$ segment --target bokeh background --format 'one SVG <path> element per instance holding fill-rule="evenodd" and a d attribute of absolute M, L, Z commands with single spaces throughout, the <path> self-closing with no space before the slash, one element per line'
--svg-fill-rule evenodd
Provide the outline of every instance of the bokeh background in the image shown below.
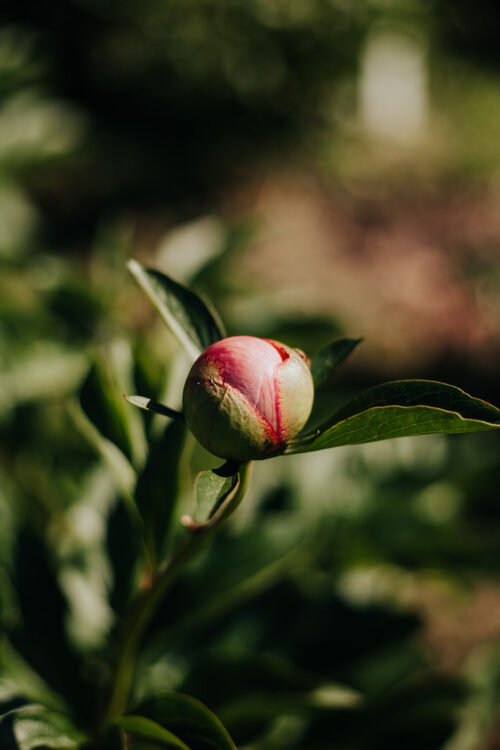
<path fill-rule="evenodd" d="M 61 552 L 61 580 L 72 607 L 67 629 L 82 648 L 94 648 L 110 625 L 98 548 L 105 516 L 119 489 L 93 449 L 74 404 L 91 365 L 98 362 L 118 394 L 130 390 L 130 371 L 141 394 L 161 397 L 177 408 L 188 364 L 127 275 L 123 262 L 132 255 L 211 297 L 231 332 L 277 338 L 312 353 L 339 334 L 363 335 L 365 340 L 318 402 L 333 407 L 361 389 L 388 379 L 415 377 L 445 380 L 498 405 L 500 352 L 500 7 L 487 0 L 364 0 L 142 0 L 55 0 L 48 5 L 4 0 L 0 13 L 0 576 L 8 593 L 9 557 L 18 516 L 33 516 Z M 172 595 L 177 620 L 159 619 L 143 670 L 143 691 L 155 685 L 184 688 L 218 711 L 244 747 L 358 750 L 399 747 L 456 750 L 500 749 L 500 574 L 499 439 L 490 435 L 423 437 L 268 461 L 255 467 L 251 495 L 211 552 Z M 291 665 L 345 683 L 370 697 L 362 720 L 326 705 L 275 707 L 269 716 L 255 708 L 259 692 L 296 684 Z M 15 604 L 6 592 L 1 598 L 4 621 L 15 618 Z M 15 661 L 5 641 L 0 666 L 8 677 Z M 213 465 L 201 452 L 192 459 L 195 468 Z M 86 408 L 99 412 L 98 397 Z"/>

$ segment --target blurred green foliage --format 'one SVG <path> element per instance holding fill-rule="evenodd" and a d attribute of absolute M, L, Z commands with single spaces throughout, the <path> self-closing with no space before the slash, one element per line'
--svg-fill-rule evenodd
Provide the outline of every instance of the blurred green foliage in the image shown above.
<path fill-rule="evenodd" d="M 130 486 L 145 457 L 144 427 L 152 461 L 161 466 L 161 447 L 174 438 L 148 415 L 137 417 L 120 396 L 134 390 L 178 405 L 186 363 L 146 310 L 123 270 L 125 259 L 141 245 L 136 220 L 177 223 L 212 208 L 231 184 L 267 160 L 316 160 L 327 174 L 366 154 L 352 125 L 356 80 L 366 39 L 384 25 L 422 37 L 431 49 L 432 95 L 453 124 L 452 157 L 435 162 L 463 179 L 498 169 L 498 47 L 494 33 L 498 12 L 492 3 L 316 2 L 161 1 L 106 3 L 58 0 L 49 7 L 7 0 L 0 11 L 0 486 L 0 698 L 3 713 L 33 698 L 57 710 L 66 705 L 82 727 L 95 709 L 96 689 L 110 671 L 104 644 L 111 640 L 137 582 L 135 517 L 129 512 Z M 389 750 L 395 748 L 477 750 L 494 729 L 500 692 L 499 625 L 494 617 L 464 645 L 430 637 L 452 602 L 470 601 L 481 581 L 499 582 L 498 435 L 467 437 L 427 437 L 279 459 L 255 467 L 251 494 L 196 565 L 175 584 L 148 633 L 134 691 L 137 704 L 157 690 L 180 690 L 201 700 L 221 718 L 239 746 L 252 750 Z M 215 246 L 181 275 L 213 298 L 227 318 L 229 330 L 279 338 L 313 352 L 342 329 L 340 321 L 315 317 L 291 319 L 256 300 L 242 332 L 231 315 L 232 303 L 246 292 L 228 270 L 253 231 L 247 223 L 223 222 Z M 165 465 L 166 482 L 179 496 L 179 512 L 192 512 L 192 475 L 210 465 L 210 457 L 189 445 L 179 478 Z M 354 369 L 350 378 L 340 376 L 324 396 L 330 404 L 342 402 L 367 375 Z M 0 734 L 5 747 L 16 747 L 11 722 L 3 721 Z M 102 438 L 123 446 L 129 463 L 125 467 Z M 103 419 L 101 437 L 90 430 L 83 413 Z M 449 592 L 430 609 L 423 604 L 436 588 Z M 156 489 L 144 481 L 144 505 Z"/>

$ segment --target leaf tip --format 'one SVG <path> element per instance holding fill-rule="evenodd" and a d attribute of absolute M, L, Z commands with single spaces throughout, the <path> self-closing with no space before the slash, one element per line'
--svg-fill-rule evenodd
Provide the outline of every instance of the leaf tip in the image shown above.
<path fill-rule="evenodd" d="M 126 261 L 126 265 L 129 271 L 134 275 L 138 273 L 142 270 L 142 266 L 141 265 L 138 261 L 133 258 L 130 258 Z"/>

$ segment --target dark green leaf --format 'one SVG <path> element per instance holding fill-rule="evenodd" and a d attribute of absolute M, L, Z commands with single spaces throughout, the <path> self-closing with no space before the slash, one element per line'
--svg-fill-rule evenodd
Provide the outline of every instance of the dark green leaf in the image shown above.
<path fill-rule="evenodd" d="M 143 549 L 135 520 L 128 508 L 119 497 L 110 511 L 107 519 L 106 538 L 106 550 L 112 576 L 112 581 L 109 596 L 110 605 L 118 614 L 123 614 L 130 602 L 133 594 L 138 558 Z"/>
<path fill-rule="evenodd" d="M 355 398 L 313 432 L 292 442 L 287 450 L 288 453 L 307 452 L 344 445 L 364 443 L 391 438 L 437 433 L 463 433 L 496 429 L 500 427 L 500 410 L 484 401 L 471 397 L 459 388 L 435 381 L 409 380 L 383 384 L 368 391 Z"/>
<path fill-rule="evenodd" d="M 166 406 L 147 397 L 137 396 L 125 396 L 126 400 L 131 404 L 146 411 L 149 411 L 160 414 L 167 417 L 175 419 L 183 419 L 184 417 L 181 413 Z"/>
<path fill-rule="evenodd" d="M 184 423 L 178 420 L 174 420 L 165 427 L 159 439 L 151 444 L 150 451 L 144 468 L 139 476 L 135 492 L 137 506 L 144 522 L 147 547 L 155 560 L 161 560 L 165 552 L 172 520 L 176 505 L 179 489 L 179 462 L 184 442 L 185 428 Z"/>
<path fill-rule="evenodd" d="M 300 667 L 280 657 L 263 652 L 246 649 L 212 650 L 205 653 L 194 663 L 183 688 L 200 694 L 202 700 L 212 700 L 219 710 L 235 701 L 245 700 L 247 696 L 263 692 L 268 696 L 285 692 L 302 695 L 319 690 L 326 683 L 323 677 Z M 351 690 L 342 686 L 342 693 L 332 693 L 332 702 L 338 703 L 346 697 L 347 701 L 358 696 Z M 218 676 L 217 684 L 213 684 L 210 676 L 214 674 Z M 336 689 L 340 686 L 330 686 Z"/>
<path fill-rule="evenodd" d="M 231 617 L 231 613 L 244 602 L 252 599 L 259 593 L 269 588 L 279 580 L 288 576 L 298 567 L 302 566 L 308 555 L 304 537 L 305 530 L 301 524 L 289 523 L 280 519 L 261 519 L 259 524 L 249 532 L 242 534 L 219 534 L 215 551 L 212 547 L 205 557 L 203 566 L 198 566 L 196 572 L 191 571 L 188 580 L 182 580 L 182 599 L 176 598 L 176 618 L 165 627 L 166 616 L 161 619 L 163 633 L 168 633 L 168 638 L 179 636 L 183 639 L 194 631 L 200 634 L 212 625 L 217 630 L 220 621 Z M 170 604 L 166 601 L 166 615 Z"/>
<path fill-rule="evenodd" d="M 115 723 L 129 734 L 146 739 L 156 740 L 166 747 L 183 750 L 190 750 L 189 746 L 164 727 L 152 720 L 143 716 L 132 715 L 120 717 Z"/>
<path fill-rule="evenodd" d="M 343 337 L 332 342 L 322 349 L 312 358 L 311 367 L 311 372 L 316 389 L 331 379 L 339 365 L 346 359 L 362 340 L 362 338 Z"/>
<path fill-rule="evenodd" d="M 84 737 L 71 723 L 67 717 L 37 705 L 29 705 L 6 714 L 0 718 L 0 747 L 4 750 L 35 750 L 39 748 L 45 750 L 51 748 L 63 750 L 72 750 L 80 747 Z"/>
<path fill-rule="evenodd" d="M 20 614 L 19 620 L 9 633 L 10 639 L 15 648 L 45 681 L 62 696 L 80 718 L 87 718 L 94 707 L 95 691 L 83 680 L 83 660 L 76 652 L 68 638 L 65 625 L 68 615 L 68 602 L 58 583 L 57 572 L 50 553 L 44 541 L 29 527 L 25 527 L 18 533 L 14 553 L 13 583 L 15 587 Z"/>
<path fill-rule="evenodd" d="M 261 652 L 248 650 L 231 650 L 227 651 L 210 651 L 195 663 L 182 689 L 192 691 L 203 700 L 209 700 L 239 744 L 250 742 L 281 714 L 298 714 L 356 708 L 360 701 L 360 695 L 346 686 L 329 683 L 321 676 L 301 668 L 281 658 Z M 217 674 L 216 685 L 212 677 Z"/>
<path fill-rule="evenodd" d="M 81 750 L 127 750 L 125 731 L 118 726 L 110 725 L 106 729 L 98 738 L 94 738 L 89 742 L 82 746 Z"/>
<path fill-rule="evenodd" d="M 76 426 L 101 458 L 109 470 L 117 486 L 125 499 L 129 500 L 129 504 L 133 504 L 132 497 L 137 475 L 132 465 L 124 454 L 115 443 L 103 436 L 76 402 L 70 402 L 68 410 Z"/>
<path fill-rule="evenodd" d="M 217 717 L 205 706 L 194 698 L 181 693 L 167 691 L 147 700 L 138 709 L 138 713 L 150 718 L 172 732 L 188 745 L 191 750 L 237 750 L 227 731 Z"/>
<path fill-rule="evenodd" d="M 196 499 L 197 503 L 196 520 L 199 523 L 204 523 L 210 520 L 225 501 L 232 496 L 238 487 L 240 479 L 238 473 L 227 476 L 216 471 L 208 470 L 198 474 L 196 482 Z"/>
<path fill-rule="evenodd" d="M 323 686 L 310 692 L 291 691 L 286 689 L 270 693 L 261 690 L 230 701 L 221 710 L 221 715 L 228 726 L 233 726 L 237 723 L 263 722 L 274 719 L 280 714 L 304 713 L 304 711 L 313 711 L 324 712 L 342 709 L 351 709 L 359 706 L 361 699 L 359 694 L 351 689 L 341 685 L 332 684 Z"/>
<path fill-rule="evenodd" d="M 133 276 L 157 309 L 167 326 L 180 343 L 194 359 L 211 344 L 219 340 L 225 336 L 222 324 L 214 310 L 195 293 L 174 281 L 161 272 L 143 267 L 136 260 L 129 260 L 128 267 Z"/>

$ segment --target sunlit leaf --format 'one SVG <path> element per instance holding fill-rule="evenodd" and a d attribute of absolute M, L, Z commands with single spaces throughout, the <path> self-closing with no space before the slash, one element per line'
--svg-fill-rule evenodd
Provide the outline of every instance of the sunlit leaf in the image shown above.
<path fill-rule="evenodd" d="M 128 265 L 129 270 L 156 308 L 167 326 L 179 342 L 194 359 L 211 344 L 221 339 L 225 335 L 222 324 L 214 310 L 196 294 L 157 270 L 147 269 L 134 260 L 129 260 Z"/>
<path fill-rule="evenodd" d="M 409 380 L 383 384 L 368 391 L 355 398 L 313 432 L 292 442 L 287 450 L 288 453 L 302 453 L 350 444 L 366 443 L 390 438 L 439 433 L 462 433 L 498 429 L 500 425 L 500 410 L 484 401 L 470 396 L 459 388 L 435 381 Z"/>
<path fill-rule="evenodd" d="M 153 720 L 172 732 L 184 742 L 193 750 L 236 750 L 234 743 L 219 719 L 204 705 L 197 700 L 185 694 L 168 691 L 147 700 L 138 707 L 137 713 Z"/>
<path fill-rule="evenodd" d="M 48 750 L 72 750 L 80 747 L 85 736 L 72 725 L 68 718 L 38 705 L 28 705 L 10 712 L 0 717 L 0 747 L 4 750 L 34 750 L 41 748 Z"/>

